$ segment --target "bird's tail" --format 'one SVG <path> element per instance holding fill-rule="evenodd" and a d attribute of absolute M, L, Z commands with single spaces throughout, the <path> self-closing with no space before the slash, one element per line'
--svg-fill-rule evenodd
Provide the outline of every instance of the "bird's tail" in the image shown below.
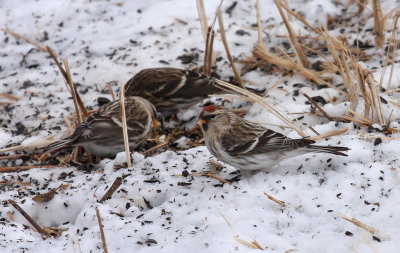
<path fill-rule="evenodd" d="M 70 146 L 72 141 L 68 139 L 62 139 L 64 140 L 60 140 L 46 146 L 41 149 L 41 152 L 44 154 L 48 154 L 52 155 L 69 146 Z"/>
<path fill-rule="evenodd" d="M 348 156 L 347 154 L 343 153 L 342 152 L 342 151 L 346 151 L 350 150 L 350 149 L 346 147 L 334 146 L 322 146 L 314 145 L 310 145 L 306 148 L 313 152 L 322 153 L 328 153 L 336 155 L 344 156 Z"/>

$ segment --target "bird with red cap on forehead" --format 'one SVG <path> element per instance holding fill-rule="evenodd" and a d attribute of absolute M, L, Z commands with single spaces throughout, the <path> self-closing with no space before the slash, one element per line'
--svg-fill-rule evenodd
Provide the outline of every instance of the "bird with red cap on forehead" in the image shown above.
<path fill-rule="evenodd" d="M 287 158 L 312 152 L 321 153 L 327 153 L 342 156 L 348 156 L 342 152 L 350 150 L 346 147 L 332 146 L 323 146 L 313 145 L 315 141 L 307 139 L 292 139 L 287 137 L 280 133 L 243 119 L 233 112 L 224 108 L 213 105 L 210 105 L 203 108 L 200 113 L 198 122 L 202 130 L 207 148 L 214 156 L 223 162 L 238 169 L 245 170 L 258 170 L 270 168 Z"/>

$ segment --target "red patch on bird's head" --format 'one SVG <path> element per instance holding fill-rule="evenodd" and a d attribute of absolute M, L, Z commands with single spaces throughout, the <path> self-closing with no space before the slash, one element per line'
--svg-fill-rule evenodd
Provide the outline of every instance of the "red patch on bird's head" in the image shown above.
<path fill-rule="evenodd" d="M 202 112 L 206 111 L 211 113 L 215 111 L 216 109 L 217 108 L 213 105 L 211 105 L 204 107 L 202 110 Z"/>

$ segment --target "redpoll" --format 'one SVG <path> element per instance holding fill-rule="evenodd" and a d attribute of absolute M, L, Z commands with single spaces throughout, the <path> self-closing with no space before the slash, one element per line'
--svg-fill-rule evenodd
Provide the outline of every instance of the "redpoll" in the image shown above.
<path fill-rule="evenodd" d="M 125 96 L 140 96 L 146 98 L 156 107 L 157 111 L 163 114 L 164 116 L 175 112 L 180 109 L 186 108 L 200 102 L 210 94 L 226 93 L 226 91 L 218 88 L 215 84 L 216 79 L 194 71 L 175 68 L 150 68 L 148 69 L 143 69 L 131 78 L 125 85 Z"/>
<path fill-rule="evenodd" d="M 328 153 L 336 155 L 348 156 L 340 151 L 350 150 L 346 147 L 310 145 L 315 141 L 307 139 L 291 139 L 281 134 L 257 124 L 252 123 L 243 119 L 234 113 L 211 105 L 202 109 L 199 118 L 199 123 L 201 127 L 208 150 L 216 157 L 225 163 L 237 168 L 244 170 L 256 170 L 269 168 L 286 158 L 304 154 L 309 152 Z"/>
<path fill-rule="evenodd" d="M 54 153 L 64 148 L 72 146 L 81 146 L 91 153 L 101 157 L 112 157 L 121 151 L 125 150 L 124 143 L 122 126 L 120 101 L 118 100 L 109 103 L 103 106 L 96 112 L 90 115 L 85 121 L 78 125 L 72 135 L 62 140 L 56 142 L 45 147 L 45 152 Z M 130 149 L 134 149 L 138 147 L 147 139 L 151 132 L 155 118 L 156 112 L 154 106 L 146 100 L 140 97 L 125 97 L 125 110 L 129 143 Z"/>

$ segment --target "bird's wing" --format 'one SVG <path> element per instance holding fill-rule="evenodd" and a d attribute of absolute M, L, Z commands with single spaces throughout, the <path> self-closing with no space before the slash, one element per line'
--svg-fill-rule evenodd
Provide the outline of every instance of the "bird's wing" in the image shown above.
<path fill-rule="evenodd" d="M 83 143 L 93 141 L 99 141 L 117 138 L 123 138 L 121 112 L 120 101 L 114 101 L 113 103 L 105 105 L 96 112 L 91 115 L 77 127 L 71 138 L 75 139 L 75 144 Z M 144 110 L 141 110 L 137 107 L 142 106 L 138 103 L 125 108 L 127 117 L 128 135 L 131 137 L 142 135 L 148 121 L 148 112 Z"/>
<path fill-rule="evenodd" d="M 224 134 L 228 137 L 226 138 L 222 138 L 222 144 L 229 153 L 234 156 L 248 154 L 248 155 L 280 151 L 287 151 L 292 150 L 312 144 L 314 141 L 306 139 L 291 139 L 277 132 L 260 126 L 255 125 L 246 121 L 243 121 L 242 127 L 233 131 L 229 131 Z"/>
<path fill-rule="evenodd" d="M 217 88 L 208 84 L 212 83 L 212 78 L 194 71 L 174 68 L 156 68 L 152 69 L 145 69 L 136 74 L 126 85 L 127 88 L 129 82 L 137 82 L 131 85 L 137 85 L 138 92 L 145 92 L 159 98 L 185 97 L 189 94 L 191 96 L 205 96 L 215 90 L 220 90 Z"/>

